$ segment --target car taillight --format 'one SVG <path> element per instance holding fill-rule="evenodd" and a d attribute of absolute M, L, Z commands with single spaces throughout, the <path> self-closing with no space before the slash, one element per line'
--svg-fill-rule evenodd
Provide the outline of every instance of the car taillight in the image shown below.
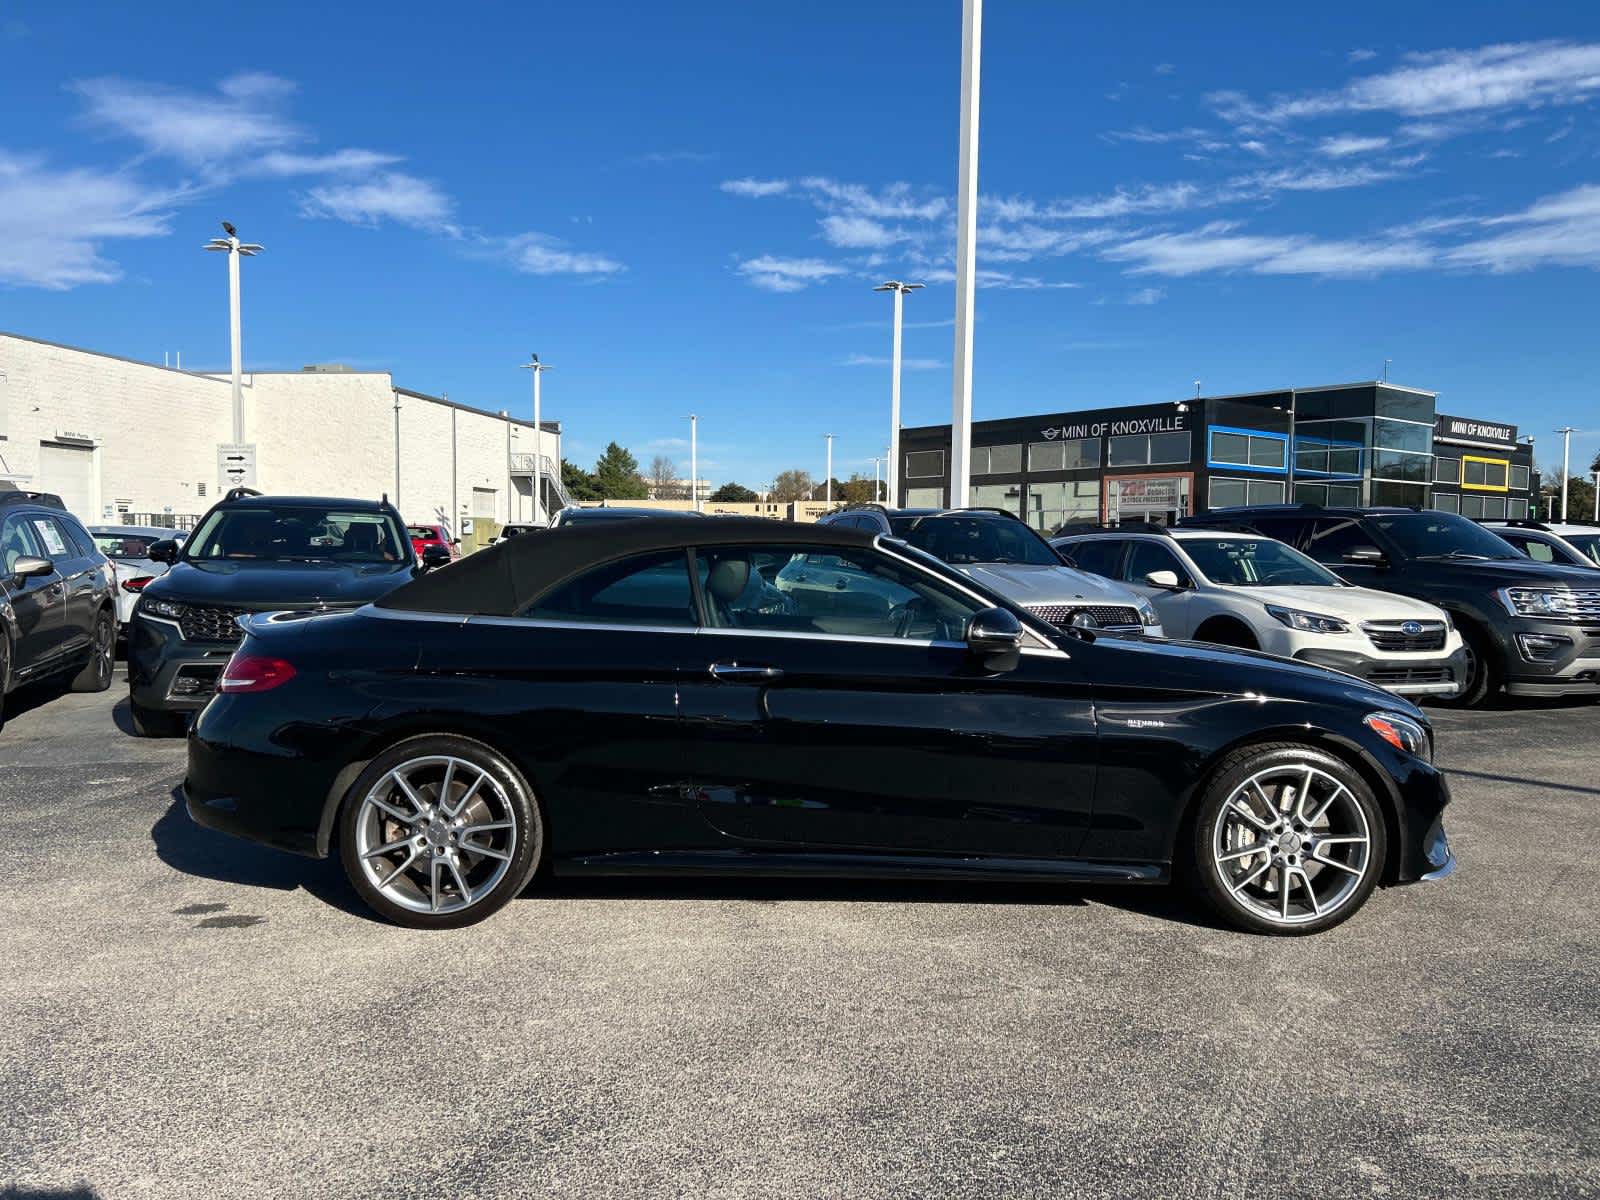
<path fill-rule="evenodd" d="M 124 591 L 135 594 L 141 592 L 150 583 L 154 581 L 155 576 L 141 576 L 122 581 L 120 586 Z"/>
<path fill-rule="evenodd" d="M 267 691 L 286 683 L 296 675 L 295 669 L 288 661 L 274 657 L 236 653 L 230 659 L 217 684 L 217 691 L 224 693 L 239 693 Z"/>

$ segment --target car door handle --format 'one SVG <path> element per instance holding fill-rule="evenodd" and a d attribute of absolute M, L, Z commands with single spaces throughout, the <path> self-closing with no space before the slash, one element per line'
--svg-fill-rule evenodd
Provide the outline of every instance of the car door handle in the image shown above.
<path fill-rule="evenodd" d="M 773 681 L 783 678 L 783 671 L 777 667 L 765 666 L 742 665 L 735 663 L 717 663 L 710 665 L 708 669 L 711 676 L 719 681 L 736 682 L 750 682 Z"/>

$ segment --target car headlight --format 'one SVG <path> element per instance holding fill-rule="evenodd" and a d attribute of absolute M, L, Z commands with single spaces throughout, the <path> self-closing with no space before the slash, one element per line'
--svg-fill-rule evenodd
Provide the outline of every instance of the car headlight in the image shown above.
<path fill-rule="evenodd" d="M 1571 619 L 1578 615 L 1576 598 L 1569 591 L 1511 587 L 1502 589 L 1497 594 L 1511 615 Z"/>
<path fill-rule="evenodd" d="M 1137 608 L 1142 626 L 1147 628 L 1159 626 L 1161 622 L 1160 618 L 1151 602 L 1143 596 L 1138 596 L 1137 601 Z"/>
<path fill-rule="evenodd" d="M 148 615 L 176 621 L 181 619 L 184 614 L 184 605 L 173 601 L 146 595 L 141 598 L 138 611 Z"/>
<path fill-rule="evenodd" d="M 1381 738 L 1396 748 L 1430 763 L 1432 762 L 1432 743 L 1425 729 L 1412 719 L 1393 712 L 1373 712 L 1364 719 L 1364 724 Z"/>
<path fill-rule="evenodd" d="M 1308 632 L 1335 634 L 1349 633 L 1350 627 L 1347 622 L 1335 617 L 1268 604 L 1265 606 L 1267 613 L 1287 627 Z"/>

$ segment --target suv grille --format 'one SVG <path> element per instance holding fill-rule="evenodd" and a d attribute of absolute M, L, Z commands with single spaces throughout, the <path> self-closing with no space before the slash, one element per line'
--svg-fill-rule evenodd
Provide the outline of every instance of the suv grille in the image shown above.
<path fill-rule="evenodd" d="M 236 643 L 242 638 L 242 632 L 235 623 L 235 618 L 245 614 L 247 609 L 205 605 L 185 605 L 179 623 L 185 640 L 230 643 Z"/>
<path fill-rule="evenodd" d="M 1378 650 L 1391 653 L 1405 653 L 1443 650 L 1446 640 L 1446 625 L 1440 621 L 1385 621 L 1364 623 L 1360 627 Z M 1405 625 L 1420 627 L 1418 633 L 1407 633 Z"/>
<path fill-rule="evenodd" d="M 1592 619 L 1600 617 L 1600 590 L 1575 590 L 1571 593 L 1574 606 L 1573 616 L 1582 619 Z"/>
<path fill-rule="evenodd" d="M 1038 606 L 1027 606 L 1030 613 L 1061 629 L 1069 628 L 1072 616 L 1083 611 L 1093 617 L 1098 627 L 1113 630 L 1142 629 L 1142 623 L 1137 609 L 1123 606 L 1074 605 L 1042 605 Z"/>
<path fill-rule="evenodd" d="M 1428 684 L 1449 683 L 1454 682 L 1452 671 L 1447 667 L 1386 667 L 1369 670 L 1365 677 L 1371 682 L 1387 687 Z"/>

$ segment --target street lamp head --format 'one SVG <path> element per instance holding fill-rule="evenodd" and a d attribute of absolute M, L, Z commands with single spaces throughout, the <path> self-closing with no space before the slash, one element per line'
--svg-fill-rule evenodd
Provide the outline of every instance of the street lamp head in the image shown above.
<path fill-rule="evenodd" d="M 221 222 L 221 226 L 231 239 L 237 235 L 235 226 L 225 220 Z"/>
<path fill-rule="evenodd" d="M 238 252 L 244 256 L 254 256 L 260 253 L 264 248 L 261 244 L 241 244 L 238 248 Z"/>
<path fill-rule="evenodd" d="M 906 284 L 902 285 L 902 291 L 922 290 L 926 285 L 919 283 L 915 283 L 913 284 Z"/>
<path fill-rule="evenodd" d="M 232 247 L 231 243 L 227 239 L 214 238 L 202 248 L 208 251 L 231 251 Z"/>
<path fill-rule="evenodd" d="M 874 292 L 881 292 L 897 290 L 901 286 L 899 282 L 890 280 L 883 283 L 873 288 Z"/>

